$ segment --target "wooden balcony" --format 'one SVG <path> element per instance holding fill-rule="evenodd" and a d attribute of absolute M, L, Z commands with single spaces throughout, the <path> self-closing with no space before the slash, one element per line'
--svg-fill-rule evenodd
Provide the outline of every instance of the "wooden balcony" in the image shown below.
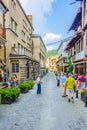
<path fill-rule="evenodd" d="M 0 37 L 6 39 L 6 29 L 1 27 L 0 28 Z"/>

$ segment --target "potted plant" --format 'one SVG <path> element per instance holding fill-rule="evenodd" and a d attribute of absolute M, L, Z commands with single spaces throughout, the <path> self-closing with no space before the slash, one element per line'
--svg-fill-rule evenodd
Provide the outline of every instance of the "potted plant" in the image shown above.
<path fill-rule="evenodd" d="M 29 85 L 25 82 L 18 85 L 19 89 L 20 87 L 20 92 L 23 93 L 27 93 L 29 89 Z"/>
<path fill-rule="evenodd" d="M 13 87 L 11 88 L 5 88 L 0 90 L 1 98 L 1 103 L 4 104 L 10 104 L 17 99 L 20 95 L 20 89 L 18 88 Z"/>
<path fill-rule="evenodd" d="M 81 93 L 81 99 L 84 103 L 85 101 L 85 99 L 87 95 L 87 90 L 83 90 Z"/>
<path fill-rule="evenodd" d="M 29 81 L 22 83 L 17 86 L 20 88 L 20 92 L 22 93 L 26 93 L 30 90 L 28 89 L 32 89 L 35 83 L 32 81 Z"/>
<path fill-rule="evenodd" d="M 29 89 L 32 89 L 33 88 L 35 83 L 34 82 L 30 80 L 30 81 L 25 82 L 28 84 Z"/>

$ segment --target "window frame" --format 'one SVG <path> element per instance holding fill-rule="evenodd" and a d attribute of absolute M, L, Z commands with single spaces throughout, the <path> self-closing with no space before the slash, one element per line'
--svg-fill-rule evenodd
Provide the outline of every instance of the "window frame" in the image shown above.
<path fill-rule="evenodd" d="M 11 65 L 11 72 L 14 73 L 19 73 L 19 63 L 17 62 L 12 62 Z"/>

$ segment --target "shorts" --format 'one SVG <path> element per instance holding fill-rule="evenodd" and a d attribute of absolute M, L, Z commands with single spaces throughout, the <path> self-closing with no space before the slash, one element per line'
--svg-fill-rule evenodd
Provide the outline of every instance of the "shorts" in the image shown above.
<path fill-rule="evenodd" d="M 74 89 L 67 89 L 67 94 L 69 99 L 70 98 L 74 96 Z"/>
<path fill-rule="evenodd" d="M 82 88 L 83 90 L 86 86 L 86 83 L 84 82 L 80 83 L 82 84 Z"/>

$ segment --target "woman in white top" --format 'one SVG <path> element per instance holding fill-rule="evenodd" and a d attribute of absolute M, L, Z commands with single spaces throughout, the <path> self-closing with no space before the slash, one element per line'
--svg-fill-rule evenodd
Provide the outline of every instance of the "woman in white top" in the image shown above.
<path fill-rule="evenodd" d="M 40 73 L 37 78 L 37 94 L 41 94 L 41 83 L 43 82 L 41 80 Z"/>

